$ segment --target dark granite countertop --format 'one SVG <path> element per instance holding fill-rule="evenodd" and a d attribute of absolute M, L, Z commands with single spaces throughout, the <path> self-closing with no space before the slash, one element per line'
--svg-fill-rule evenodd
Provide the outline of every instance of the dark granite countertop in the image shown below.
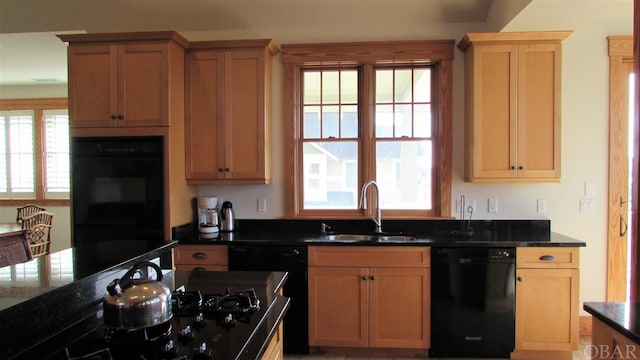
<path fill-rule="evenodd" d="M 383 220 L 383 233 L 394 235 L 403 234 L 416 238 L 410 241 L 402 240 L 368 241 L 345 241 L 327 240 L 324 236 L 328 234 L 373 234 L 374 226 L 371 220 L 238 220 L 235 231 L 228 233 L 220 232 L 215 238 L 200 235 L 191 223 L 179 228 L 174 228 L 173 238 L 181 244 L 228 244 L 251 245 L 334 245 L 367 246 L 373 245 L 451 247 L 520 247 L 524 246 L 581 247 L 587 246 L 585 242 L 550 231 L 550 220 L 473 220 L 470 224 L 473 234 L 469 236 L 459 234 L 463 224 L 457 220 Z M 320 231 L 322 222 L 330 227 L 329 233 L 323 235 Z"/>
<path fill-rule="evenodd" d="M 5 334 L 4 346 L 0 347 L 0 358 L 11 358 L 19 353 L 68 327 L 94 315 L 101 307 L 101 300 L 105 293 L 107 284 L 114 279 L 120 277 L 137 262 L 158 258 L 168 253 L 177 243 L 173 241 L 148 243 L 134 249 L 122 249 L 109 258 L 104 257 L 99 261 L 88 253 L 96 250 L 72 248 L 34 259 L 25 263 L 0 268 L 0 313 L 0 333 Z"/>
<path fill-rule="evenodd" d="M 638 344 L 640 344 L 640 303 L 618 302 L 585 302 L 583 305 L 584 310 L 591 314 L 591 315 Z"/>
<path fill-rule="evenodd" d="M 253 288 L 260 300 L 260 310 L 253 316 L 261 316 L 237 331 L 233 328 L 228 331 L 224 331 L 217 343 L 216 358 L 233 359 L 260 359 L 264 353 L 270 340 L 277 330 L 289 306 L 291 299 L 278 295 L 288 276 L 287 272 L 241 272 L 178 271 L 167 273 L 163 281 L 172 290 L 183 284 L 187 289 L 198 289 L 202 291 L 221 292 L 228 288 L 232 292 L 249 288 Z M 84 320 L 48 339 L 40 345 L 25 352 L 15 359 L 27 359 L 38 358 L 50 360 L 64 359 L 61 349 L 74 341 L 79 342 L 86 346 L 85 341 L 92 342 L 96 331 L 103 323 L 101 313 L 99 312 Z M 74 352 L 74 345 L 70 345 L 70 352 Z"/>

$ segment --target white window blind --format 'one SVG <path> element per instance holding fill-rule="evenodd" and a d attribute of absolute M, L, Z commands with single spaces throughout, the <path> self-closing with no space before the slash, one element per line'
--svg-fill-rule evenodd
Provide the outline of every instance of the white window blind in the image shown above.
<path fill-rule="evenodd" d="M 68 198 L 70 190 L 70 168 L 69 139 L 69 119 L 66 110 L 44 110 L 44 117 L 45 140 L 44 149 L 45 187 L 45 196 L 48 198 Z"/>
<path fill-rule="evenodd" d="M 44 186 L 45 198 L 68 199 L 70 190 L 69 129 L 68 110 L 62 110 L 46 110 L 42 111 L 22 110 L 0 111 L 0 198 L 11 199 L 36 199 L 36 186 Z M 44 178 L 44 184 L 36 184 L 36 178 Z M 36 134 L 36 129 L 42 129 L 42 134 Z M 36 153 L 36 148 L 42 149 L 42 153 Z M 36 168 L 40 163 L 42 168 Z M 42 120 L 42 124 L 35 123 Z M 35 156 L 42 156 L 41 160 Z M 37 148 L 36 143 L 41 144 Z"/>
<path fill-rule="evenodd" d="M 20 111 L 5 111 L 1 113 L 2 123 L 2 151 L 3 159 L 2 180 L 3 188 L 2 197 L 7 198 L 35 198 L 34 155 L 34 111 L 22 110 Z"/>

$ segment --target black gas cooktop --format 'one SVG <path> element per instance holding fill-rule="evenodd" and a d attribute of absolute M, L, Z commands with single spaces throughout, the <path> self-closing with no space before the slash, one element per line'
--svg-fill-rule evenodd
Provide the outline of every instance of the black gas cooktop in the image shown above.
<path fill-rule="evenodd" d="M 43 353 L 41 358 L 74 360 L 85 359 L 146 359 L 151 360 L 182 359 L 221 360 L 254 358 L 257 349 L 265 344 L 250 344 L 254 338 L 264 337 L 268 341 L 268 334 L 277 324 L 283 314 L 273 308 L 288 307 L 288 299 L 277 296 L 269 283 L 245 281 L 237 281 L 225 285 L 223 281 L 212 281 L 208 272 L 202 271 L 186 276 L 187 283 L 172 292 L 173 319 L 162 324 L 142 329 L 117 329 L 108 327 L 101 323 L 73 339 L 49 355 Z"/>

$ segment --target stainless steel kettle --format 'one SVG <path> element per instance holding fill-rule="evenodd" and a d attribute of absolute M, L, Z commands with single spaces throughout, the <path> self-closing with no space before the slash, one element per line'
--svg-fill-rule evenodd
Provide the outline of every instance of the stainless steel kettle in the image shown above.
<path fill-rule="evenodd" d="M 103 300 L 103 320 L 106 326 L 122 329 L 138 329 L 161 324 L 172 318 L 171 297 L 171 290 L 162 283 L 162 272 L 159 266 L 151 262 L 142 262 L 137 264 L 132 268 L 120 279 L 113 280 L 107 287 L 107 293 Z M 134 275 L 138 272 L 151 267 L 156 271 L 156 280 L 147 278 L 133 279 Z"/>
<path fill-rule="evenodd" d="M 228 201 L 224 201 L 222 205 L 220 213 L 220 231 L 227 232 L 234 231 L 235 215 L 232 207 L 232 203 Z"/>

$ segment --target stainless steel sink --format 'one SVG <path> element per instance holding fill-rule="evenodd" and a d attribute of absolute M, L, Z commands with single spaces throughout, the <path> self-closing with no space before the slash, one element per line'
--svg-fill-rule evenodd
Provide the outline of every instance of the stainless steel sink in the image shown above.
<path fill-rule="evenodd" d="M 333 234 L 331 235 L 327 235 L 323 237 L 324 240 L 333 241 L 359 242 L 360 241 L 378 241 L 379 237 L 374 235 L 354 234 Z"/>
<path fill-rule="evenodd" d="M 378 237 L 378 241 L 400 242 L 411 241 L 416 241 L 416 238 L 412 236 L 400 235 L 384 235 Z"/>
<path fill-rule="evenodd" d="M 417 239 L 411 236 L 401 235 L 387 235 L 379 234 L 381 235 L 359 234 L 333 234 L 324 236 L 323 239 L 329 241 L 356 242 L 393 242 L 414 241 Z"/>

